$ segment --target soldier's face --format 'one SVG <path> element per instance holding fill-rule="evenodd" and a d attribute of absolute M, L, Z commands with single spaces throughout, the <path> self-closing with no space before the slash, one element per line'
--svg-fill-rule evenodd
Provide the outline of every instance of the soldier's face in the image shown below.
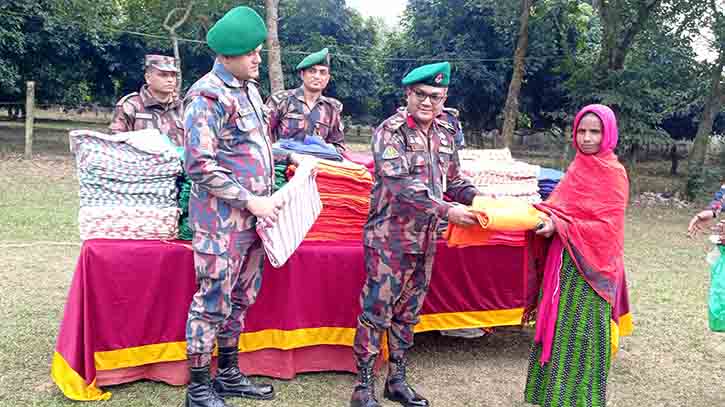
<path fill-rule="evenodd" d="M 415 120 L 422 123 L 430 123 L 442 107 L 446 97 L 447 89 L 425 85 L 415 85 L 406 89 L 407 105 L 408 112 L 412 115 Z"/>
<path fill-rule="evenodd" d="M 316 65 L 303 70 L 300 74 L 305 89 L 312 92 L 320 92 L 324 90 L 328 84 L 331 77 L 329 67 L 322 65 Z"/>
<path fill-rule="evenodd" d="M 175 90 L 177 81 L 177 77 L 175 72 L 160 71 L 159 69 L 151 68 L 146 71 L 145 78 L 146 82 L 149 88 L 153 93 L 165 95 L 173 93 Z"/>
<path fill-rule="evenodd" d="M 261 56 L 260 52 L 263 45 L 259 45 L 256 49 L 244 55 L 236 56 L 221 56 L 220 60 L 227 70 L 237 79 L 242 80 L 257 79 L 259 76 L 259 70 L 261 62 Z"/>

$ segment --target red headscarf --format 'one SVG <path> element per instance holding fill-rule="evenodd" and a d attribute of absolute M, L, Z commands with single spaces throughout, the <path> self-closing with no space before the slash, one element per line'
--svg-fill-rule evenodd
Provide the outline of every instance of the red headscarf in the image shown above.
<path fill-rule="evenodd" d="M 626 172 L 613 152 L 618 140 L 617 122 L 613 111 L 605 105 L 589 105 L 582 109 L 575 117 L 573 142 L 577 152 L 576 157 L 557 187 L 546 201 L 536 207 L 551 217 L 564 247 L 569 251 L 581 274 L 598 294 L 614 306 L 617 299 L 617 290 L 624 278 L 623 251 L 625 212 L 629 196 L 629 185 Z M 576 136 L 578 127 L 583 116 L 591 112 L 600 119 L 603 128 L 601 146 L 598 153 L 591 155 L 584 154 L 577 145 Z"/>

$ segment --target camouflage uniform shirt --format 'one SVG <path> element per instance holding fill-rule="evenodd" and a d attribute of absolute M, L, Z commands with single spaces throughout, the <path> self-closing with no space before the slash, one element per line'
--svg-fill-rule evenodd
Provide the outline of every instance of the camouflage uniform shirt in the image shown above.
<path fill-rule="evenodd" d="M 443 108 L 440 114 L 438 114 L 438 118 L 447 122 L 453 129 L 455 131 L 454 138 L 455 143 L 459 150 L 465 147 L 465 140 L 462 125 L 459 119 L 459 112 L 456 108 L 443 107 Z M 407 109 L 405 107 L 401 107 L 397 109 L 399 113 L 404 113 Z"/>
<path fill-rule="evenodd" d="M 285 90 L 274 93 L 267 102 L 267 106 L 271 109 L 270 130 L 273 140 L 292 138 L 298 141 L 303 141 L 306 135 L 318 135 L 326 142 L 334 145 L 339 152 L 344 151 L 344 128 L 341 116 L 343 108 L 342 103 L 335 99 L 321 95 L 312 107 L 308 106 L 305 101 L 303 86 L 292 90 Z"/>
<path fill-rule="evenodd" d="M 248 230 L 256 226 L 256 218 L 246 208 L 247 201 L 254 196 L 271 196 L 274 180 L 274 163 L 286 161 L 288 156 L 274 157 L 267 131 L 267 112 L 257 88 L 258 84 L 254 81 L 240 81 L 227 71 L 222 64 L 216 62 L 212 70 L 193 85 L 188 92 L 185 99 L 186 107 L 184 115 L 185 142 L 185 169 L 192 182 L 192 187 L 189 202 L 189 214 L 190 224 L 197 234 L 209 234 L 210 244 L 231 232 Z"/>
<path fill-rule="evenodd" d="M 183 112 L 183 106 L 181 100 L 175 96 L 171 103 L 161 103 L 151 94 L 146 84 L 138 91 L 125 96 L 118 101 L 109 129 L 113 133 L 133 131 L 154 128 L 159 130 L 162 134 L 166 134 L 173 143 L 179 146 L 184 146 L 184 131 L 181 119 Z"/>
<path fill-rule="evenodd" d="M 364 227 L 363 240 L 365 245 L 377 249 L 400 251 L 407 253 L 425 253 L 435 234 L 439 218 L 444 220 L 451 205 L 443 200 L 444 193 L 455 201 L 470 205 L 477 192 L 476 188 L 460 175 L 458 154 L 454 142 L 455 129 L 445 120 L 435 118 L 427 135 L 420 130 L 411 116 L 404 111 L 397 113 L 383 122 L 373 134 L 372 142 L 376 179 L 371 195 L 371 204 L 368 219 Z"/>

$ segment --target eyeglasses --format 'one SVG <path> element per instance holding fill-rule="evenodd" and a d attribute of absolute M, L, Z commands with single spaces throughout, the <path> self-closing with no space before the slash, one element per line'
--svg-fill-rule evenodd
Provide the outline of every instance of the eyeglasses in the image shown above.
<path fill-rule="evenodd" d="M 420 103 L 424 102 L 428 97 L 432 104 L 436 105 L 440 103 L 445 99 L 447 95 L 443 94 L 429 94 L 418 89 L 414 89 L 413 92 L 418 102 Z"/>

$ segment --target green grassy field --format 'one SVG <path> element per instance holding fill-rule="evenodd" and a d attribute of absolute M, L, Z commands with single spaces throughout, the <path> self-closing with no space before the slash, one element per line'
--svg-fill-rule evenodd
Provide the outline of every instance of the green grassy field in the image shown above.
<path fill-rule="evenodd" d="M 22 129 L 2 127 L 0 135 L 0 227 L 0 308 L 5 316 L 0 321 L 0 406 L 78 406 L 76 402 L 65 399 L 49 378 L 50 363 L 66 296 L 80 246 L 76 218 L 78 206 L 77 183 L 64 128 L 40 130 L 38 137 L 38 158 L 29 162 L 19 159 L 22 148 Z M 635 329 L 634 336 L 623 339 L 621 350 L 610 373 L 609 406 L 629 407 L 638 406 L 725 406 L 725 335 L 710 333 L 707 327 L 706 304 L 709 275 L 704 257 L 709 248 L 704 239 L 690 240 L 685 235 L 686 225 L 695 208 L 682 210 L 631 207 L 628 213 L 625 251 Z M 477 339 L 448 338 L 433 332 L 416 336 L 417 345 L 411 355 L 410 376 L 417 389 L 430 398 L 435 406 L 523 406 L 522 395 L 532 331 L 514 327 L 496 330 L 492 335 Z M 280 397 L 272 402 L 253 402 L 230 399 L 230 404 L 237 406 L 346 406 L 354 379 L 350 373 L 301 374 L 293 381 L 274 381 Z M 150 406 L 181 406 L 185 389 L 152 382 L 137 382 L 106 389 L 113 392 L 112 400 L 98 405 L 131 407 Z M 669 185 L 676 182 L 665 178 L 667 163 L 648 163 L 641 172 L 657 185 Z M 532 156 L 531 161 L 546 161 L 546 156 Z"/>

